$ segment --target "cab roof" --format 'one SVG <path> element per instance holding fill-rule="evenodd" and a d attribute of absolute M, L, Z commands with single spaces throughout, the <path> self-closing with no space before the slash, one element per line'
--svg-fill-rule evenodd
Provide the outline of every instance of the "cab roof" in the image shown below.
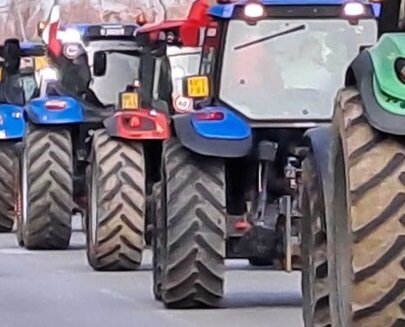
<path fill-rule="evenodd" d="M 349 2 L 349 0 L 259 0 L 265 6 L 312 6 L 327 5 L 334 6 L 343 5 Z M 246 4 L 249 0 L 242 0 L 224 4 L 217 4 L 210 7 L 209 14 L 214 17 L 225 19 L 231 19 L 233 16 L 235 7 Z M 360 2 L 367 5 L 371 5 L 373 9 L 374 15 L 378 17 L 380 13 L 381 9 L 381 3 L 372 3 L 367 0 L 359 0 L 356 2 Z"/>
<path fill-rule="evenodd" d="M 20 44 L 21 57 L 37 56 L 42 56 L 46 55 L 46 47 L 44 43 L 38 42 L 37 42 L 26 41 L 18 43 Z M 3 45 L 0 47 L 2 50 Z"/>
<path fill-rule="evenodd" d="M 38 48 L 42 47 L 46 47 L 45 46 L 44 44 L 40 42 L 36 42 L 24 41 L 25 42 L 20 42 L 20 46 L 21 50 L 26 50 Z"/>
<path fill-rule="evenodd" d="M 75 24 L 68 24 L 61 27 L 61 30 L 72 29 L 76 30 L 80 33 L 83 38 L 87 38 L 120 37 L 129 37 L 133 36 L 135 31 L 141 26 L 135 23 L 94 23 L 90 24 L 86 23 L 77 23 Z M 101 31 L 111 31 L 113 30 L 117 32 L 110 34 L 106 33 L 102 34 Z M 121 30 L 123 33 L 116 33 Z"/>

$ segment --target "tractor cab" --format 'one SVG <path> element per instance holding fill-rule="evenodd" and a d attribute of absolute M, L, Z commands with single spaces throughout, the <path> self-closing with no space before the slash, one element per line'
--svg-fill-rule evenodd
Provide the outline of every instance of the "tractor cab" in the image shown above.
<path fill-rule="evenodd" d="M 262 2 L 248 1 L 213 5 L 209 12 L 213 20 L 206 30 L 200 72 L 201 77 L 186 83 L 189 87 L 187 95 L 207 105 L 219 105 L 224 106 L 245 117 L 254 126 L 295 126 L 305 127 L 317 122 L 326 122 L 331 119 L 333 110 L 333 100 L 337 89 L 344 83 L 345 69 L 361 50 L 376 43 L 378 30 L 376 6 L 365 2 L 328 1 L 327 5 L 317 0 L 301 4 L 295 1 L 266 0 Z"/>
<path fill-rule="evenodd" d="M 192 98 L 183 97 L 183 86 L 182 81 L 184 77 L 196 75 L 199 73 L 202 50 L 201 42 L 204 30 L 208 23 L 209 18 L 206 12 L 209 6 L 203 1 L 198 0 L 192 4 L 189 13 L 188 18 L 184 20 L 172 20 L 164 21 L 158 24 L 148 26 L 144 26 L 138 29 L 137 34 L 138 43 L 142 45 L 144 50 L 142 60 L 142 67 L 143 75 L 148 77 L 142 79 L 145 87 L 143 95 L 150 94 L 149 99 L 153 107 L 161 107 L 166 108 L 170 114 L 179 113 L 184 113 L 192 110 L 193 106 Z"/>
<path fill-rule="evenodd" d="M 83 102 L 88 115 L 95 108 L 98 113 L 100 108 L 106 108 L 115 109 L 122 105 L 124 110 L 128 106 L 138 106 L 136 95 L 129 97 L 126 101 L 122 101 L 119 95 L 127 90 L 138 88 L 140 63 L 139 47 L 135 41 L 134 32 L 138 28 L 138 24 L 71 24 L 59 28 L 55 37 L 57 41 L 50 41 L 48 46 L 52 60 L 60 76 L 57 85 L 53 85 L 53 91 L 73 96 Z"/>
<path fill-rule="evenodd" d="M 15 46 L 19 48 L 18 52 L 14 57 L 18 66 L 16 70 L 5 69 L 6 60 L 2 57 L 1 68 L 1 82 L 14 85 L 14 86 L 21 87 L 24 91 L 24 95 L 26 102 L 31 99 L 40 95 L 41 81 L 44 78 L 49 78 L 50 73 L 53 77 L 55 75 L 53 70 L 50 71 L 48 60 L 46 54 L 46 50 L 44 45 L 40 43 L 24 42 L 18 42 L 15 39 Z M 5 45 L 3 45 L 0 50 L 3 54 Z"/>
<path fill-rule="evenodd" d="M 139 103 L 139 91 L 140 49 L 135 39 L 135 32 L 144 22 L 138 18 L 137 22 L 132 22 L 120 24 L 86 24 L 88 23 L 60 25 L 60 6 L 54 6 L 51 11 L 49 21 L 42 24 L 38 32 L 46 45 L 52 63 L 58 72 L 59 79 L 47 85 L 48 95 L 65 95 L 74 97 L 81 102 L 86 117 L 91 120 L 100 121 L 110 116 L 115 110 L 138 109 Z"/>

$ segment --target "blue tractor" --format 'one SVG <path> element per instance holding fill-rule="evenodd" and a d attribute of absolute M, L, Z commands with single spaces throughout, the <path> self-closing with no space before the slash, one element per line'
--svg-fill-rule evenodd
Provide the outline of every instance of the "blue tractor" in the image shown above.
<path fill-rule="evenodd" d="M 141 52 L 133 36 L 139 24 L 75 24 L 59 26 L 60 6 L 53 6 L 48 23 L 41 32 L 48 51 L 48 55 L 58 74 L 57 79 L 44 83 L 44 95 L 31 101 L 26 107 L 27 127 L 21 158 L 22 219 L 19 228 L 24 246 L 30 249 L 64 249 L 68 247 L 71 235 L 71 215 L 76 211 L 82 211 L 87 239 L 87 254 L 90 265 L 97 270 L 133 270 L 139 268 L 145 243 L 144 236 L 147 202 L 147 189 L 153 189 L 147 175 L 150 169 L 148 154 L 154 150 L 168 134 L 168 123 L 165 114 L 145 106 L 140 95 L 140 80 Z"/>
<path fill-rule="evenodd" d="M 154 265 L 156 298 L 161 299 L 167 308 L 216 307 L 224 295 L 225 259 L 246 258 L 253 265 L 271 265 L 275 268 L 289 271 L 300 266 L 301 216 L 297 206 L 301 177 L 301 163 L 307 152 L 304 133 L 313 126 L 329 125 L 333 114 L 333 102 L 337 90 L 344 82 L 346 68 L 359 52 L 375 43 L 378 35 L 379 4 L 336 0 L 313 0 L 305 1 L 266 0 L 260 1 L 248 1 L 216 4 L 209 9 L 210 21 L 202 33 L 193 34 L 201 37 L 202 53 L 199 74 L 182 78 L 183 97 L 192 99 L 194 106 L 191 112 L 172 115 L 173 137 L 163 144 L 161 193 L 157 202 L 158 214 L 155 238 L 160 246 L 155 253 Z M 181 30 L 177 36 L 179 45 L 192 34 Z M 176 38 L 176 31 L 166 31 L 172 44 Z M 165 35 L 160 34 L 160 40 L 165 39 Z"/>
<path fill-rule="evenodd" d="M 20 217 L 20 195 L 18 190 L 19 178 L 18 155 L 18 144 L 21 142 L 25 132 L 25 125 L 23 111 L 23 107 L 27 101 L 38 95 L 38 80 L 36 76 L 43 67 L 45 52 L 45 48 L 42 44 L 27 42 L 19 44 L 18 40 L 8 39 L 0 48 L 1 58 L 2 56 L 0 86 L 1 90 L 0 121 L 0 149 L 0 173 L 1 177 L 0 182 L 0 232 L 10 232 L 14 224 Z"/>

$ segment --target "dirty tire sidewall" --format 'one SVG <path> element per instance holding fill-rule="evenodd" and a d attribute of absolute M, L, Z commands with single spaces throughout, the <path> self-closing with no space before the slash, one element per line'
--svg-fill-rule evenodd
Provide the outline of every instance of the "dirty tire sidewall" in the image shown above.
<path fill-rule="evenodd" d="M 72 230 L 71 225 L 71 215 L 73 200 L 73 162 L 72 145 L 70 131 L 61 127 L 36 126 L 29 124 L 27 129 L 23 156 L 27 159 L 26 171 L 27 175 L 26 186 L 26 198 L 22 202 L 26 204 L 26 215 L 23 228 L 23 239 L 25 247 L 29 249 L 66 249 L 69 244 Z M 21 185 L 25 182 L 21 179 Z"/>
<path fill-rule="evenodd" d="M 171 308 L 218 307 L 223 296 L 225 268 L 224 262 L 225 256 L 226 213 L 225 170 L 224 163 L 221 159 L 204 157 L 193 153 L 183 147 L 177 139 L 174 138 L 164 142 L 162 160 L 165 171 L 166 191 L 167 231 L 162 290 L 162 299 L 166 307 Z"/>
<path fill-rule="evenodd" d="M 18 179 L 18 175 L 19 171 L 18 166 L 18 158 L 15 149 L 15 143 L 13 142 L 2 141 L 0 144 L 0 233 L 6 233 L 11 232 L 16 221 L 18 209 L 18 190 L 19 186 Z"/>
<path fill-rule="evenodd" d="M 163 269 L 163 265 L 162 254 L 164 243 L 161 236 L 166 234 L 163 214 L 162 211 L 162 198 L 162 182 L 157 182 L 153 187 L 153 194 L 155 201 L 155 212 L 153 224 L 154 224 L 153 233 L 152 243 L 153 249 L 153 290 L 154 296 L 156 301 L 161 301 L 162 274 Z"/>
<path fill-rule="evenodd" d="M 331 320 L 329 302 L 328 267 L 327 252 L 327 237 L 326 232 L 322 227 L 322 222 L 325 218 L 325 206 L 324 202 L 323 189 L 315 166 L 312 152 L 310 151 L 304 161 L 302 166 L 303 170 L 302 183 L 300 193 L 300 208 L 303 216 L 302 221 L 302 239 L 301 244 L 302 274 L 301 283 L 303 298 L 303 315 L 305 327 L 325 327 L 330 326 Z"/>
<path fill-rule="evenodd" d="M 145 163 L 142 143 L 111 138 L 105 130 L 101 129 L 96 131 L 93 136 L 91 158 L 91 166 L 86 177 L 90 196 L 87 221 L 87 255 L 89 263 L 93 269 L 103 271 L 126 271 L 139 269 L 142 259 L 144 244 L 145 212 L 146 212 Z"/>
<path fill-rule="evenodd" d="M 335 247 L 335 266 L 336 278 L 331 285 L 336 287 L 333 292 L 336 316 L 333 327 L 338 326 L 364 327 L 399 326 L 405 325 L 405 312 L 403 302 L 405 293 L 405 147 L 402 139 L 380 133 L 369 125 L 363 111 L 361 99 L 358 91 L 354 88 L 348 88 L 339 92 L 336 103 L 334 124 L 341 138 L 342 151 L 337 164 L 343 166 L 348 201 L 346 215 L 339 215 L 335 221 L 334 231 Z M 343 201 L 339 207 L 345 206 Z"/>

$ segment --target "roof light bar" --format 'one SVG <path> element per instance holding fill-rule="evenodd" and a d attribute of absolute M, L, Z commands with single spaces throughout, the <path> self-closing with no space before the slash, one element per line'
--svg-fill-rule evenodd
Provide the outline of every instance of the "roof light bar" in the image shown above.
<path fill-rule="evenodd" d="M 364 15 L 366 13 L 366 9 L 364 5 L 362 3 L 358 2 L 347 2 L 343 7 L 343 15 L 347 17 L 355 17 Z"/>
<path fill-rule="evenodd" d="M 244 8 L 244 15 L 248 18 L 259 18 L 263 16 L 264 14 L 264 6 L 259 3 L 253 2 L 249 2 L 251 3 L 247 3 Z"/>

